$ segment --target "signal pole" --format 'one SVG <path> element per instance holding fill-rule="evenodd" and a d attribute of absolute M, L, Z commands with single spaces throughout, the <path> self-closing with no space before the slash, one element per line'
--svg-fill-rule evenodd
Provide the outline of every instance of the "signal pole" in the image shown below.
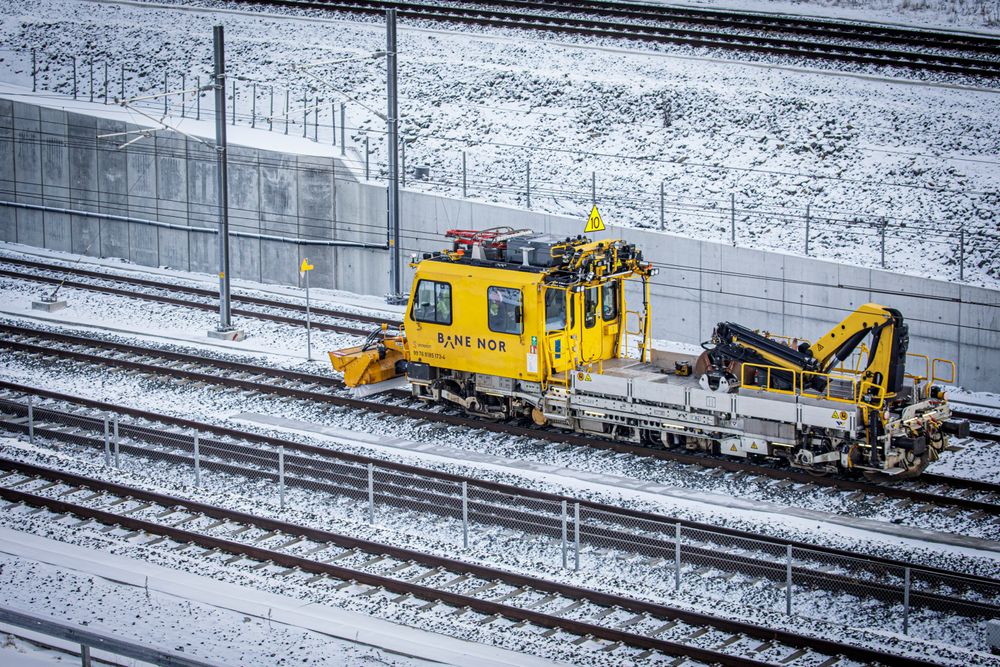
<path fill-rule="evenodd" d="M 216 135 L 218 205 L 219 213 L 219 264 L 220 320 L 216 330 L 207 332 L 210 337 L 238 341 L 245 339 L 245 333 L 231 325 L 231 308 L 228 197 L 226 114 L 224 32 L 222 24 L 213 27 L 214 45 L 214 76 Z"/>
<path fill-rule="evenodd" d="M 387 63 L 387 131 L 388 153 L 388 173 L 387 194 L 388 214 L 387 225 L 389 233 L 390 279 L 389 293 L 386 298 L 387 303 L 394 304 L 405 303 L 401 285 L 399 254 L 400 229 L 399 220 L 398 157 L 397 67 L 396 36 L 396 9 L 388 9 L 386 13 L 387 45 L 386 53 Z"/>

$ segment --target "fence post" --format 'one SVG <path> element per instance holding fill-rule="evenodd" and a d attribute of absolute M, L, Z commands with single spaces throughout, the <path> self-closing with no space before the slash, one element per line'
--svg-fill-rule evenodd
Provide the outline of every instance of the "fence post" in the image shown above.
<path fill-rule="evenodd" d="M 120 448 L 119 425 L 119 420 L 117 414 L 113 418 L 113 432 L 114 454 L 114 464 L 116 469 L 120 469 Z"/>
<path fill-rule="evenodd" d="M 562 566 L 565 570 L 567 566 L 567 550 L 568 546 L 567 541 L 567 501 L 563 500 L 561 503 L 562 516 L 561 517 L 561 535 L 562 557 Z"/>
<path fill-rule="evenodd" d="M 72 83 L 73 99 L 76 100 L 77 98 L 77 61 L 74 55 L 72 63 L 72 67 L 73 85 Z"/>
<path fill-rule="evenodd" d="M 193 444 L 194 464 L 196 488 L 200 488 L 201 484 L 200 455 L 200 442 L 199 433 L 196 431 L 193 436 Z"/>
<path fill-rule="evenodd" d="M 790 544 L 786 546 L 786 614 L 791 616 L 792 612 L 792 545 Z"/>
<path fill-rule="evenodd" d="M 88 645 L 81 644 L 81 663 L 82 667 L 92 667 L 91 649 Z"/>
<path fill-rule="evenodd" d="M 467 481 L 462 481 L 462 505 L 463 527 L 463 547 L 468 550 L 468 502 Z"/>
<path fill-rule="evenodd" d="M 314 120 L 314 142 L 318 142 L 318 130 L 320 107 L 322 100 L 318 95 L 315 101 Z"/>
<path fill-rule="evenodd" d="M 36 49 L 32 48 L 31 52 L 32 56 L 32 92 L 37 92 L 37 62 Z"/>
<path fill-rule="evenodd" d="M 303 138 L 307 138 L 307 132 L 308 110 L 307 111 L 308 97 L 306 92 L 304 89 L 303 94 L 303 135 L 302 133 Z"/>
<path fill-rule="evenodd" d="M 810 231 L 810 223 L 811 217 L 810 204 L 807 204 L 806 212 L 805 217 L 805 255 L 809 257 Z"/>
<path fill-rule="evenodd" d="M 665 231 L 665 190 L 664 183 L 662 180 L 659 185 L 660 201 L 660 229 Z"/>
<path fill-rule="evenodd" d="M 400 141 L 401 157 L 401 187 L 406 188 L 406 140 L 404 139 Z"/>
<path fill-rule="evenodd" d="M 33 402 L 33 398 L 29 395 L 27 398 L 27 417 L 28 425 L 29 443 L 34 445 L 34 423 Z"/>
<path fill-rule="evenodd" d="M 911 579 L 911 570 L 909 566 L 904 568 L 904 602 L 903 625 L 903 631 L 904 635 L 908 635 L 909 627 L 910 591 Z"/>
<path fill-rule="evenodd" d="M 340 113 L 341 155 L 346 156 L 346 111 L 344 103 L 340 103 Z"/>
<path fill-rule="evenodd" d="M 284 465 L 284 447 L 279 445 L 278 452 L 279 478 L 280 509 L 285 509 L 285 491 L 284 472 L 285 474 Z"/>
<path fill-rule="evenodd" d="M 287 88 L 285 94 L 284 117 L 284 134 L 288 136 L 289 128 L 290 99 L 290 92 Z"/>
<path fill-rule="evenodd" d="M 880 237 L 881 259 L 881 268 L 885 269 L 885 246 L 886 236 L 887 220 L 883 218 L 881 222 L 880 229 Z"/>
<path fill-rule="evenodd" d="M 235 76 L 232 80 L 232 98 L 233 102 L 232 117 L 232 125 L 236 126 L 237 110 L 237 82 Z"/>
<path fill-rule="evenodd" d="M 269 106 L 268 127 L 269 131 L 273 131 L 274 98 L 274 91 L 273 86 L 269 86 Z"/>
<path fill-rule="evenodd" d="M 964 221 L 960 221 L 959 242 L 960 247 L 959 252 L 959 280 L 964 281 L 965 240 L 964 225 Z"/>
<path fill-rule="evenodd" d="M 462 151 L 462 195 L 463 199 L 467 198 L 467 160 L 466 151 Z"/>
<path fill-rule="evenodd" d="M 526 165 L 526 192 L 527 208 L 530 209 L 531 207 L 531 164 L 529 159 Z"/>
<path fill-rule="evenodd" d="M 257 98 L 256 89 L 256 83 L 252 83 L 252 108 L 251 127 L 254 128 L 256 127 L 256 96 Z"/>
<path fill-rule="evenodd" d="M 93 62 L 92 59 L 89 63 L 89 102 L 93 103 L 94 99 L 94 69 Z"/>
<path fill-rule="evenodd" d="M 370 163 L 369 138 L 367 134 L 365 137 L 365 177 L 366 181 L 370 179 Z"/>
<path fill-rule="evenodd" d="M 335 146 L 337 142 L 336 141 L 336 107 L 335 103 L 331 103 L 331 145 Z"/>
<path fill-rule="evenodd" d="M 163 96 L 164 103 L 164 115 L 168 115 L 168 106 L 169 96 L 167 95 L 168 89 L 168 74 L 166 71 L 164 74 L 163 87 L 164 98 Z"/>
<path fill-rule="evenodd" d="M 106 60 L 103 65 L 104 69 L 104 92 L 103 96 L 105 105 L 108 104 L 109 86 L 109 68 Z"/>
<path fill-rule="evenodd" d="M 731 243 L 735 248 L 736 244 L 736 234 L 735 211 L 735 194 L 731 192 Z"/>
<path fill-rule="evenodd" d="M 574 506 L 574 570 L 579 572 L 580 564 L 580 505 L 577 501 Z"/>
<path fill-rule="evenodd" d="M 110 434 L 109 417 L 105 414 L 103 417 L 104 450 L 104 467 L 110 467 Z"/>
<path fill-rule="evenodd" d="M 181 106 L 180 113 L 182 119 L 186 117 L 186 74 L 182 73 L 181 78 L 181 88 L 182 102 Z"/>
<path fill-rule="evenodd" d="M 592 195 L 592 204 L 596 206 L 596 171 L 592 171 L 592 181 L 591 185 Z"/>
<path fill-rule="evenodd" d="M 196 120 L 200 120 L 200 103 L 201 95 L 200 76 L 196 76 L 196 87 L 198 91 L 196 94 Z"/>
<path fill-rule="evenodd" d="M 682 524 L 678 521 L 675 525 L 675 590 L 679 590 L 680 586 L 681 566 L 681 536 Z"/>
<path fill-rule="evenodd" d="M 373 468 L 373 464 L 369 463 L 367 467 L 368 493 L 369 524 L 374 524 L 374 491 Z"/>

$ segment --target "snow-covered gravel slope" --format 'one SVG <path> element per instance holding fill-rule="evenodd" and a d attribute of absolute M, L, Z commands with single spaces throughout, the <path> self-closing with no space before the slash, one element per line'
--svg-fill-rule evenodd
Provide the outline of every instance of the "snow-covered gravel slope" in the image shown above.
<path fill-rule="evenodd" d="M 470 197 L 525 206 L 525 164 L 531 161 L 532 208 L 585 218 L 590 206 L 591 175 L 596 172 L 598 201 L 607 222 L 646 227 L 659 226 L 659 187 L 665 182 L 667 230 L 702 238 L 728 240 L 730 195 L 736 198 L 738 243 L 755 247 L 802 250 L 806 207 L 811 206 L 811 253 L 873 267 L 880 263 L 878 224 L 887 221 L 887 268 L 949 279 L 958 278 L 956 239 L 965 226 L 967 282 L 995 286 L 1000 278 L 997 238 L 998 140 L 995 90 L 944 86 L 709 59 L 689 49 L 570 44 L 533 35 L 477 34 L 402 26 L 400 33 L 400 103 L 408 163 L 430 166 L 431 180 L 410 187 L 460 194 L 462 151 L 468 155 Z M 27 84 L 31 66 L 25 48 L 41 49 L 41 87 L 68 92 L 69 55 L 128 67 L 126 86 L 131 93 L 161 87 L 165 70 L 172 80 L 206 73 L 210 58 L 210 20 L 205 12 L 68 0 L 33 0 L 0 7 L 0 34 L 17 52 L 0 62 L 0 78 Z M 299 100 L 304 83 L 325 99 L 348 99 L 349 143 L 358 148 L 369 135 L 374 165 L 385 165 L 384 124 L 373 112 L 383 107 L 384 71 L 369 59 L 310 67 L 311 79 L 293 70 L 294 65 L 349 58 L 384 48 L 382 25 L 340 20 L 308 21 L 251 13 L 241 4 L 238 12 L 225 14 L 229 68 L 263 91 L 271 85 L 282 91 L 291 86 Z M 669 107 L 670 125 L 664 128 L 664 107 Z M 239 94 L 246 107 L 250 92 Z"/>

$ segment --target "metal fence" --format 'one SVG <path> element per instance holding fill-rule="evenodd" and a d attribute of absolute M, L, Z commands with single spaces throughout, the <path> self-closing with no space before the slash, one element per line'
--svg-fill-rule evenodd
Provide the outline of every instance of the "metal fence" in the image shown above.
<path fill-rule="evenodd" d="M 29 397 L 0 399 L 0 410 L 7 426 L 26 434 L 30 444 L 58 448 L 67 442 L 87 449 L 102 466 L 153 475 L 198 489 L 216 484 L 284 510 L 315 512 L 324 505 L 316 496 L 322 494 L 356 521 L 393 530 L 433 522 L 433 539 L 454 549 L 519 567 L 532 560 L 538 568 L 607 573 L 627 585 L 647 586 L 663 595 L 688 594 L 726 601 L 737 599 L 762 610 L 828 621 L 841 618 L 853 626 L 939 633 L 942 617 L 968 619 L 947 626 L 960 636 L 985 632 L 982 623 L 1000 614 L 1000 584 L 842 555 L 687 526 L 667 519 L 648 519 L 574 503 L 504 493 L 474 484 L 406 473 L 373 463 L 357 463 L 295 449 L 223 440 L 207 434 L 183 432 L 83 409 L 67 414 Z"/>
<path fill-rule="evenodd" d="M 650 157 L 599 156 L 540 146 L 513 146 L 499 153 L 519 156 L 500 163 L 472 145 L 414 132 L 400 140 L 402 186 L 457 196 L 498 201 L 498 196 L 528 209 L 541 207 L 549 212 L 576 213 L 598 202 L 617 211 L 635 226 L 665 230 L 685 229 L 687 234 L 732 244 L 837 259 L 888 269 L 912 270 L 915 255 L 940 259 L 939 271 L 959 280 L 996 277 L 992 273 L 1000 260 L 1000 234 L 990 222 L 995 219 L 1000 200 L 998 192 L 952 193 L 969 213 L 967 219 L 945 220 L 824 208 L 806 200 L 790 205 L 787 199 L 741 198 L 736 192 L 701 198 L 671 191 L 669 176 L 645 185 L 593 169 L 581 182 L 566 182 L 563 172 L 546 171 L 545 151 L 569 152 L 577 164 L 613 159 L 622 163 L 650 164 Z M 283 87 L 231 74 L 227 94 L 227 117 L 232 124 L 273 131 L 339 147 L 341 158 L 367 180 L 387 177 L 387 160 L 372 162 L 372 155 L 385 155 L 385 132 L 348 125 L 347 111 L 358 112 L 359 106 L 345 98 L 325 97 L 313 86 Z M 33 49 L 10 49 L 11 56 L 21 59 L 34 91 L 50 91 L 91 102 L 113 104 L 122 99 L 154 95 L 158 98 L 131 105 L 161 117 L 200 119 L 211 112 L 212 98 L 202 87 L 210 81 L 210 74 L 188 74 L 177 68 L 159 75 L 148 66 L 103 62 Z M 407 152 L 417 152 L 421 161 L 435 164 L 407 164 Z M 663 169 L 684 169 L 685 165 L 669 163 Z M 943 208 L 935 199 L 930 208 Z"/>

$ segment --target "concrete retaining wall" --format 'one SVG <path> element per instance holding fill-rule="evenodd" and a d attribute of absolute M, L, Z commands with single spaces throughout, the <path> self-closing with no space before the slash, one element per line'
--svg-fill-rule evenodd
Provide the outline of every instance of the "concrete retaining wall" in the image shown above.
<path fill-rule="evenodd" d="M 774 332 L 816 338 L 862 303 L 873 301 L 900 309 L 910 324 L 911 351 L 955 360 L 961 384 L 971 389 L 1000 391 L 1000 291 L 931 280 L 804 257 L 734 247 L 648 231 L 610 227 L 605 236 L 620 236 L 638 245 L 660 270 L 653 287 L 654 337 L 694 343 L 704 340 L 718 321 L 729 320 Z M 123 151 L 96 139 L 97 134 L 135 129 L 115 122 L 0 99 L 0 199 L 136 217 L 198 227 L 215 227 L 215 166 L 212 151 L 194 140 L 161 136 Z M 335 158 L 284 154 L 250 148 L 233 148 L 229 165 L 233 230 L 276 236 L 382 244 L 385 240 L 385 186 L 361 182 Z M 171 266 L 214 274 L 217 249 L 215 235 L 0 206 L 0 239 L 81 253 L 128 258 L 139 264 Z M 304 255 L 316 264 L 313 285 L 379 295 L 388 291 L 389 262 L 386 250 L 338 247 L 312 247 L 263 239 L 234 238 L 232 249 L 234 277 L 274 283 L 295 284 L 297 264 Z M 448 228 L 524 227 L 561 236 L 581 234 L 585 218 L 574 219 L 406 190 L 401 195 L 402 244 L 404 286 L 412 275 L 405 263 L 409 254 L 446 248 L 443 234 Z"/>

